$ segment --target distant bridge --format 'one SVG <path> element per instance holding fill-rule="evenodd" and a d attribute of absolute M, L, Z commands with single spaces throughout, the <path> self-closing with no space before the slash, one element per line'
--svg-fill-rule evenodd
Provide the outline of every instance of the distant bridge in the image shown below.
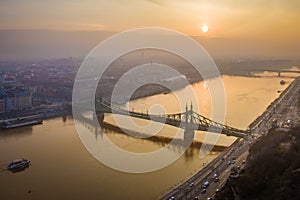
<path fill-rule="evenodd" d="M 281 76 L 283 72 L 284 73 L 291 73 L 300 74 L 300 71 L 298 70 L 284 70 L 268 69 L 248 69 L 250 70 L 246 70 L 248 71 L 248 75 L 251 76 L 251 73 L 254 72 L 254 73 L 257 72 L 271 72 L 278 73 L 278 76 Z"/>
<path fill-rule="evenodd" d="M 228 136 L 240 137 L 242 138 L 248 135 L 251 132 L 248 130 L 242 130 L 235 128 L 216 122 L 205 117 L 193 111 L 193 106 L 191 105 L 189 109 L 186 105 L 186 111 L 181 113 L 169 114 L 161 115 L 157 115 L 146 113 L 142 113 L 131 111 L 126 110 L 110 103 L 102 100 L 102 97 L 101 100 L 95 100 L 95 107 L 96 113 L 101 115 L 103 121 L 104 117 L 104 113 L 111 113 L 121 115 L 129 116 L 146 120 L 149 120 L 185 129 L 184 135 L 184 139 L 194 138 L 195 131 L 197 130 L 202 131 L 206 131 L 224 134 Z M 93 110 L 91 101 L 86 103 L 76 104 L 72 105 L 80 109 Z"/>

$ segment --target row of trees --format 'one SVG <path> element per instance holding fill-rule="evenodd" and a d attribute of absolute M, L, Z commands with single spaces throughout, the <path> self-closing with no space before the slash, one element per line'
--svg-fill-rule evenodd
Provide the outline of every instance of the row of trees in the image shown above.
<path fill-rule="evenodd" d="M 237 179 L 229 179 L 226 185 L 221 192 L 217 194 L 216 199 L 261 199 L 300 199 L 300 127 L 296 127 L 288 132 L 283 132 L 272 130 L 264 137 L 251 146 L 247 163 L 245 168 Z"/>

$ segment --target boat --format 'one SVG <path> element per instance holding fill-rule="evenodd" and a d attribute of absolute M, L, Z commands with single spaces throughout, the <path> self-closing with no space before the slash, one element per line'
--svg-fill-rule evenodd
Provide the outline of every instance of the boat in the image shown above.
<path fill-rule="evenodd" d="M 8 170 L 16 170 L 23 169 L 29 166 L 31 162 L 30 160 L 24 159 L 19 159 L 12 161 L 7 167 Z"/>
<path fill-rule="evenodd" d="M 8 129 L 21 127 L 26 126 L 31 126 L 41 124 L 43 123 L 43 120 L 38 119 L 35 119 L 31 120 L 20 120 L 8 121 L 4 121 L 0 126 L 1 129 Z"/>
<path fill-rule="evenodd" d="M 280 83 L 282 85 L 283 85 L 287 82 L 285 80 L 281 80 Z"/>

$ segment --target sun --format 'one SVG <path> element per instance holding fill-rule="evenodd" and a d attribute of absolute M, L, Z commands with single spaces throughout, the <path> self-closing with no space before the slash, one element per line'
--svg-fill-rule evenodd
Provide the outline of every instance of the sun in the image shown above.
<path fill-rule="evenodd" d="M 202 32 L 206 33 L 208 30 L 208 26 L 207 25 L 203 25 L 201 28 Z"/>

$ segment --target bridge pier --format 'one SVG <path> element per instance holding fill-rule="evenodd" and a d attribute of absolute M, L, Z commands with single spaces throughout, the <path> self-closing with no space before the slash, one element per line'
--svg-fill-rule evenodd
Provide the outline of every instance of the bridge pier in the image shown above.
<path fill-rule="evenodd" d="M 185 128 L 184 135 L 184 141 L 193 141 L 195 134 L 195 133 L 194 129 L 189 128 Z"/>
<path fill-rule="evenodd" d="M 96 113 L 94 113 L 94 119 L 95 121 L 95 116 L 99 122 L 100 123 L 102 123 L 104 120 L 104 114 L 103 110 L 105 110 L 105 109 L 102 104 L 103 103 L 103 99 L 101 94 L 97 94 L 95 100 L 96 103 L 95 104 Z M 100 103 L 97 103 L 97 100 L 100 100 Z"/>
<path fill-rule="evenodd" d="M 96 121 L 96 120 L 100 122 L 98 123 L 102 123 L 104 120 L 104 113 L 98 113 L 100 114 L 94 113 L 93 116 L 93 120 Z"/>
<path fill-rule="evenodd" d="M 195 131 L 192 126 L 191 128 L 191 123 L 193 123 L 193 106 L 191 103 L 190 108 L 189 110 L 187 105 L 186 104 L 185 121 L 185 126 L 184 137 L 184 141 L 193 141 L 195 135 Z"/>

